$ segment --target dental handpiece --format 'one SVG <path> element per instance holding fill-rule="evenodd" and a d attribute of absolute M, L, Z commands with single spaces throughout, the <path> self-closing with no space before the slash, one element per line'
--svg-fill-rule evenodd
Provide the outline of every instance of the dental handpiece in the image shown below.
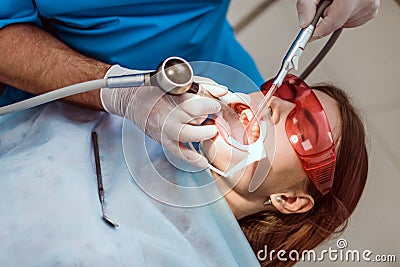
<path fill-rule="evenodd" d="M 269 101 L 276 91 L 281 85 L 286 76 L 293 68 L 296 70 L 298 69 L 298 62 L 307 44 L 313 33 L 320 18 L 322 17 L 325 10 L 332 2 L 332 0 L 327 0 L 320 2 L 317 8 L 316 13 L 311 23 L 307 28 L 301 29 L 297 36 L 291 45 L 283 60 L 280 68 L 277 75 L 274 77 L 273 82 L 271 87 L 260 103 L 252 120 L 249 122 L 248 126 L 250 129 L 255 122 L 261 115 L 264 109 L 267 105 Z"/>
<path fill-rule="evenodd" d="M 263 111 L 267 105 L 269 101 L 276 91 L 281 85 L 286 76 L 293 68 L 297 70 L 298 68 L 298 61 L 315 29 L 315 26 L 311 24 L 307 28 L 301 29 L 293 43 L 291 45 L 282 62 L 281 68 L 279 69 L 278 73 L 273 80 L 272 85 L 269 89 L 267 93 L 263 98 L 258 107 L 255 115 L 252 120 L 249 124 L 249 127 L 252 127 L 253 123 L 260 117 Z"/>

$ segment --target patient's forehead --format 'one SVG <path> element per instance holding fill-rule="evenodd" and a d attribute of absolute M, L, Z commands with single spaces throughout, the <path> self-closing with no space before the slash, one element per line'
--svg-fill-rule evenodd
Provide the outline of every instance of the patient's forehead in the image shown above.
<path fill-rule="evenodd" d="M 339 137 L 341 133 L 340 134 L 341 124 L 341 119 L 340 112 L 338 108 L 338 102 L 328 95 L 327 94 L 317 90 L 313 90 L 313 91 L 317 96 L 328 118 L 329 123 L 334 137 L 334 140 L 338 140 Z"/>

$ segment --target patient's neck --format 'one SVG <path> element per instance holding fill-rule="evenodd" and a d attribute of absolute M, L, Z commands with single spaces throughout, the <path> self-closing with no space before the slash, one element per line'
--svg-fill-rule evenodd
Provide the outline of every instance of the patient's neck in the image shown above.
<path fill-rule="evenodd" d="M 226 194 L 225 198 L 229 205 L 232 212 L 237 220 L 241 219 L 247 216 L 257 213 L 261 211 L 259 206 L 253 201 L 242 196 L 233 190 L 232 190 Z"/>

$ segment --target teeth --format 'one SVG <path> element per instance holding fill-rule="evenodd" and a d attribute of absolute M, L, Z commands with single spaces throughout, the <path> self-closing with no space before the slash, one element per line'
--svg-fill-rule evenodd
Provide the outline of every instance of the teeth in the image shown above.
<path fill-rule="evenodd" d="M 250 109 L 246 109 L 242 111 L 239 117 L 241 122 L 244 126 L 247 126 L 248 124 L 252 119 L 254 115 Z M 251 140 L 250 142 L 252 143 L 256 141 L 258 139 L 259 135 L 259 127 L 258 123 L 254 123 L 250 131 L 251 131 Z"/>
<path fill-rule="evenodd" d="M 240 119 L 242 123 L 247 125 L 251 120 L 253 118 L 253 114 L 250 109 L 246 109 L 242 111 L 240 115 Z"/>
<path fill-rule="evenodd" d="M 252 132 L 253 132 L 257 131 L 258 133 L 259 129 L 258 125 L 259 124 L 255 123 L 252 125 L 252 129 L 251 127 Z"/>
<path fill-rule="evenodd" d="M 247 118 L 248 122 L 250 122 L 252 120 L 253 116 L 253 114 L 250 109 L 247 109 L 243 111 L 245 114 Z"/>
<path fill-rule="evenodd" d="M 246 115 L 243 111 L 239 116 L 239 118 L 242 124 L 244 124 L 244 122 L 246 118 Z"/>

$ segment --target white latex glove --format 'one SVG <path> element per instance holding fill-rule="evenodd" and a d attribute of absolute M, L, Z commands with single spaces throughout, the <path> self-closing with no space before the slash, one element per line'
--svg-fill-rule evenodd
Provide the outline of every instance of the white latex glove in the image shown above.
<path fill-rule="evenodd" d="M 183 143 L 188 142 L 197 142 L 214 137 L 217 133 L 217 129 L 215 125 L 200 125 L 209 114 L 218 113 L 221 107 L 218 101 L 211 98 L 188 93 L 180 95 L 171 95 L 164 92 L 159 88 L 154 86 L 140 86 L 142 87 L 122 88 L 117 88 L 113 89 L 105 88 L 101 89 L 101 98 L 104 109 L 110 113 L 125 117 L 132 121 L 140 129 L 152 138 L 161 144 L 176 156 L 190 163 L 199 167 L 204 168 L 208 166 L 208 160 L 197 153 L 186 147 Z M 107 73 L 105 77 L 132 74 L 141 72 L 124 68 L 118 65 L 113 65 Z M 226 87 L 217 86 L 201 85 L 202 90 L 206 91 L 213 96 L 217 97 L 225 95 L 228 92 Z"/>
<path fill-rule="evenodd" d="M 332 4 L 328 6 L 324 13 L 325 17 L 321 19 L 319 24 L 318 24 L 310 41 L 322 38 L 332 33 L 341 27 L 348 28 L 356 27 L 364 24 L 375 17 L 376 17 L 380 3 L 380 0 L 333 0 Z M 315 15 L 318 4 L 321 0 L 297 0 L 297 8 L 300 27 L 304 28 L 309 26 Z"/>

